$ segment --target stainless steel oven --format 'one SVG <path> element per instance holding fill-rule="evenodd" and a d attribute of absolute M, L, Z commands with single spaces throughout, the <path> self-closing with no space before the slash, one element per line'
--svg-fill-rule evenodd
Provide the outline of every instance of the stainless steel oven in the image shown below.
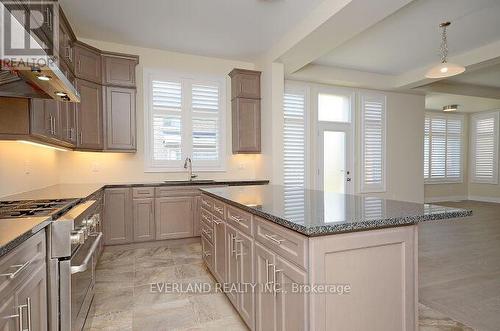
<path fill-rule="evenodd" d="M 95 282 L 95 268 L 102 239 L 102 234 L 99 230 L 100 214 L 95 201 L 87 201 L 74 207 L 52 223 L 50 231 L 50 241 L 51 259 L 49 267 L 50 275 L 50 308 L 52 321 L 51 326 L 51 331 L 82 331 L 86 325 L 89 309 L 93 299 Z"/>

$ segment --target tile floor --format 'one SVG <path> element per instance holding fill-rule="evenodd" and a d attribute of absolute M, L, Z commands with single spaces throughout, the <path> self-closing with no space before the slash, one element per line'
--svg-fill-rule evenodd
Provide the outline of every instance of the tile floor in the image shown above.
<path fill-rule="evenodd" d="M 215 282 L 207 269 L 203 265 L 201 258 L 201 246 L 197 242 L 177 247 L 139 248 L 135 249 L 113 250 L 106 249 L 102 255 L 97 267 L 96 276 L 96 293 L 91 310 L 92 320 L 90 330 L 124 331 L 128 330 L 147 331 L 178 330 L 248 330 L 227 298 L 221 293 L 182 293 L 178 294 L 151 292 L 151 283 L 164 282 L 194 283 Z M 420 331 L 474 331 L 427 307 L 420 305 Z"/>

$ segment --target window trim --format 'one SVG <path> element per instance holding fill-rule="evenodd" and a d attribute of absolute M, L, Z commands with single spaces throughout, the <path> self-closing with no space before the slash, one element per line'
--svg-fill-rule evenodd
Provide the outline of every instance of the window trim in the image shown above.
<path fill-rule="evenodd" d="M 220 125 L 218 134 L 220 159 L 212 165 L 199 160 L 197 161 L 193 160 L 193 171 L 200 172 L 222 172 L 226 171 L 227 160 L 226 121 L 226 112 L 227 104 L 226 93 L 227 87 L 225 77 L 192 73 L 183 73 L 167 70 L 161 70 L 150 68 L 145 68 L 143 73 L 144 99 L 144 172 L 183 172 L 187 171 L 183 168 L 184 160 L 187 156 L 192 157 L 192 132 L 188 130 L 181 130 L 182 141 L 181 146 L 182 155 L 180 160 L 161 162 L 154 162 L 152 148 L 153 144 L 152 119 L 153 114 L 152 103 L 152 81 L 155 79 L 169 81 L 181 81 L 183 92 L 186 88 L 186 83 L 192 84 L 215 83 L 219 85 L 219 112 L 218 117 Z M 183 93 L 182 97 L 183 107 L 190 110 L 181 113 L 182 118 L 181 122 L 184 126 L 187 122 L 192 130 L 191 93 Z M 191 142 L 186 146 L 187 141 Z"/>
<path fill-rule="evenodd" d="M 360 193 L 383 193 L 387 191 L 387 116 L 387 96 L 381 93 L 361 91 L 359 94 L 360 126 L 360 167 L 360 172 L 359 176 L 360 182 Z M 383 103 L 382 138 L 382 182 L 379 184 L 366 184 L 364 180 L 365 166 L 365 143 L 364 136 L 365 124 L 364 103 L 366 98 L 371 99 L 377 99 Z"/>
<path fill-rule="evenodd" d="M 425 117 L 429 116 L 431 117 L 440 117 L 446 119 L 447 122 L 449 118 L 454 119 L 459 119 L 461 122 L 461 131 L 460 135 L 461 143 L 460 149 L 461 153 L 460 162 L 460 178 L 456 179 L 446 177 L 447 169 L 445 165 L 445 178 L 425 178 L 425 171 L 424 174 L 424 185 L 449 184 L 462 184 L 464 181 L 464 162 L 466 158 L 465 151 L 465 114 L 447 114 L 430 111 L 426 111 L 424 115 L 424 149 L 425 147 Z M 431 148 L 429 145 L 429 150 L 430 154 L 429 159 L 429 175 L 431 171 Z M 448 137 L 446 133 L 445 140 L 447 144 Z M 425 149 L 424 151 L 424 161 L 425 159 Z M 431 144 L 431 140 L 429 140 L 429 144 Z M 446 153 L 445 158 L 446 160 Z"/>
<path fill-rule="evenodd" d="M 484 112 L 472 114 L 470 118 L 470 176 L 470 182 L 480 184 L 498 184 L 499 182 L 498 173 L 500 152 L 499 150 L 500 146 L 499 142 L 500 130 L 500 111 L 493 111 L 489 112 Z M 488 118 L 493 117 L 495 122 L 494 129 L 494 137 L 493 178 L 491 179 L 483 179 L 475 177 L 475 165 L 474 161 L 476 154 L 475 142 L 476 136 L 476 131 L 474 123 L 477 119 Z"/>

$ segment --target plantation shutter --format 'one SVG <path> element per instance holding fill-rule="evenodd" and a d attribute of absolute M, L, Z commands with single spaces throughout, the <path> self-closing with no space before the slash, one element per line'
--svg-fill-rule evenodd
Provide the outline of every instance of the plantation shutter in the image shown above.
<path fill-rule="evenodd" d="M 193 160 L 198 160 L 217 161 L 219 154 L 219 138 L 218 134 L 219 130 L 219 107 L 220 101 L 218 85 L 200 84 L 193 84 L 191 89 L 192 97 L 192 156 Z"/>
<path fill-rule="evenodd" d="M 498 120 L 499 116 L 497 112 L 491 114 L 472 116 L 472 181 L 483 183 L 498 183 Z"/>
<path fill-rule="evenodd" d="M 424 150 L 424 179 L 428 183 L 458 182 L 462 180 L 462 152 L 463 130 L 463 116 L 459 115 L 430 114 L 425 115 Z"/>
<path fill-rule="evenodd" d="M 152 93 L 153 149 L 153 161 L 180 161 L 182 154 L 182 84 L 179 82 L 160 81 L 152 80 Z"/>
<path fill-rule="evenodd" d="M 386 104 L 385 96 L 379 95 L 361 95 L 362 141 L 362 159 L 361 192 L 380 192 L 385 191 L 385 156 Z"/>
<path fill-rule="evenodd" d="M 299 222 L 304 221 L 305 199 L 306 163 L 305 145 L 306 135 L 306 100 L 305 91 L 298 91 L 286 90 L 284 94 L 283 103 L 284 129 L 283 127 L 283 165 L 284 205 L 284 212 L 286 217 Z"/>

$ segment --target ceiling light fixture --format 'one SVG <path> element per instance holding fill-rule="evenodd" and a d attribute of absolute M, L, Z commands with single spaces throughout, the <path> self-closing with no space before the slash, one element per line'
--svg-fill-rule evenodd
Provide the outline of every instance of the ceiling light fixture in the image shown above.
<path fill-rule="evenodd" d="M 443 107 L 442 110 L 445 112 L 450 112 L 457 111 L 458 109 L 458 105 L 454 104 L 456 105 L 448 105 Z"/>
<path fill-rule="evenodd" d="M 41 75 L 37 76 L 38 79 L 44 81 L 49 81 L 51 79 L 50 76 L 44 75 Z"/>
<path fill-rule="evenodd" d="M 442 22 L 439 26 L 442 30 L 442 37 L 440 50 L 441 54 L 441 62 L 439 65 L 435 66 L 428 71 L 425 76 L 428 78 L 444 78 L 449 77 L 463 73 L 466 70 L 464 66 L 458 65 L 459 64 L 448 63 L 448 56 L 447 33 L 447 27 L 452 24 L 449 22 Z"/>
<path fill-rule="evenodd" d="M 64 92 L 55 92 L 56 95 L 62 97 L 64 97 L 68 95 Z"/>

